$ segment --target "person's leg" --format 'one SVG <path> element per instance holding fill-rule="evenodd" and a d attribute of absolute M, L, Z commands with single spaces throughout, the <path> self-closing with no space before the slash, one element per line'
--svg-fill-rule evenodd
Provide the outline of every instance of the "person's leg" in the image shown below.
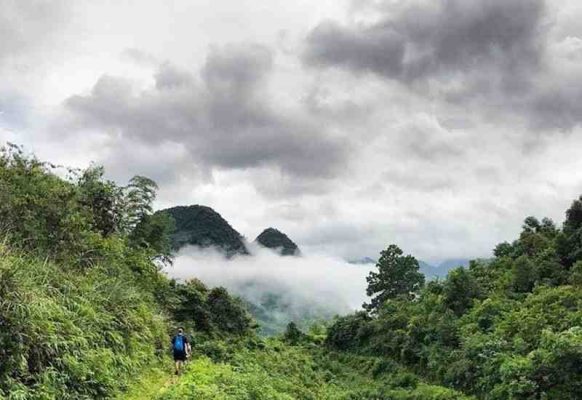
<path fill-rule="evenodd" d="M 178 375 L 179 373 L 180 366 L 180 362 L 179 360 L 175 360 L 175 374 Z"/>

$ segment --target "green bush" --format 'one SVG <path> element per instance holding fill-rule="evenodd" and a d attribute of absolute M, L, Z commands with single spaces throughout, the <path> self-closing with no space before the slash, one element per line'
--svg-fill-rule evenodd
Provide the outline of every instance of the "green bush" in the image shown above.
<path fill-rule="evenodd" d="M 83 272 L 50 262 L 13 253 L 4 246 L 0 250 L 0 346 L 0 390 L 9 399 L 91 399 L 108 398 L 126 384 L 130 378 L 149 365 L 158 361 L 166 342 L 167 323 L 160 313 L 152 295 L 144 292 L 130 272 L 121 267 L 96 265 L 91 270 Z M 110 274 L 115 268 L 117 273 Z"/>

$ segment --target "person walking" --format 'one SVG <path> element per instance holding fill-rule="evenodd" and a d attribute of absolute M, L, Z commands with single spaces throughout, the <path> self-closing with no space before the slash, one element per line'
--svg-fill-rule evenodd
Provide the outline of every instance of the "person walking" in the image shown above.
<path fill-rule="evenodd" d="M 184 334 L 184 329 L 179 327 L 177 333 L 171 340 L 172 346 L 173 356 L 175 364 L 175 374 L 178 375 L 180 374 L 186 360 L 190 353 L 191 349 L 190 344 L 188 338 Z"/>

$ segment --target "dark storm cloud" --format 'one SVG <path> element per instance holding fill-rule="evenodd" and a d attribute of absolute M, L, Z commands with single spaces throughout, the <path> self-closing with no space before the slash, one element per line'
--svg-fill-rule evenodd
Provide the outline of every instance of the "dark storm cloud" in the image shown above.
<path fill-rule="evenodd" d="M 436 0 L 428 1 L 378 2 L 371 6 L 377 17 L 374 22 L 343 25 L 328 21 L 322 23 L 310 32 L 303 58 L 306 64 L 318 67 L 338 67 L 357 73 L 371 73 L 384 78 L 400 82 L 415 90 L 419 89 L 438 97 L 444 102 L 463 106 L 474 105 L 488 118 L 512 117 L 520 116 L 527 127 L 537 131 L 571 130 L 582 122 L 582 90 L 577 83 L 582 75 L 582 60 L 580 53 L 561 55 L 555 50 L 564 44 L 555 41 L 565 35 L 573 47 L 579 40 L 574 32 L 571 37 L 563 32 L 561 36 L 551 36 L 552 29 L 557 29 L 554 16 L 545 0 Z M 571 76 L 564 76 L 564 63 L 580 72 Z"/>
<path fill-rule="evenodd" d="M 378 11 L 385 14 L 380 20 L 368 25 L 342 26 L 333 22 L 322 23 L 312 31 L 308 38 L 308 47 L 304 58 L 309 64 L 347 67 L 356 71 L 369 71 L 392 79 L 411 80 L 439 75 L 445 77 L 475 68 L 481 69 L 486 66 L 494 66 L 503 72 L 516 75 L 539 63 L 543 46 L 544 31 L 542 21 L 544 14 L 544 4 L 542 0 L 492 0 L 488 1 L 441 0 L 432 2 L 406 2 L 399 6 L 387 5 Z"/>
<path fill-rule="evenodd" d="M 195 163 L 208 168 L 216 167 L 234 169 L 268 166 L 279 168 L 283 173 L 306 178 L 319 178 L 331 176 L 344 164 L 345 148 L 303 114 L 295 115 L 280 110 L 270 102 L 268 91 L 269 78 L 273 65 L 272 54 L 266 47 L 255 45 L 229 45 L 211 50 L 199 78 L 169 64 L 162 65 L 155 75 L 155 87 L 138 93 L 126 79 L 102 76 L 88 95 L 71 97 L 65 103 L 80 126 L 88 127 L 153 145 L 170 142 L 184 145 Z"/>
<path fill-rule="evenodd" d="M 309 38 L 310 46 L 305 59 L 310 63 L 321 66 L 332 65 L 344 66 L 354 70 L 372 71 L 390 77 L 399 77 L 403 71 L 403 58 L 405 54 L 405 39 L 389 27 L 377 26 L 354 30 L 342 27 L 332 22 L 325 22 L 318 26 L 311 34 Z"/>
<path fill-rule="evenodd" d="M 562 131 L 567 131 L 579 124 L 582 120 L 582 88 L 580 85 L 580 79 L 569 83 L 556 85 L 542 92 L 532 100 L 532 114 L 531 123 L 533 128 L 540 129 L 549 129 L 556 128 Z M 579 78 L 582 78 L 582 73 Z"/>

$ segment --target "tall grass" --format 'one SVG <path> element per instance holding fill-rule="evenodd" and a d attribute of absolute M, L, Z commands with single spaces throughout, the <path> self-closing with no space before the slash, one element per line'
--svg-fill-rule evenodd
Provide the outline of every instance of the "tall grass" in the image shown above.
<path fill-rule="evenodd" d="M 376 357 L 365 357 L 329 352 L 315 344 L 306 342 L 302 345 L 293 345 L 272 337 L 266 340 L 231 341 L 202 343 L 195 347 L 195 355 L 185 374 L 179 382 L 151 398 L 159 400 L 211 399 L 216 400 L 357 400 L 469 400 L 474 399 L 447 388 L 426 384 L 414 375 L 405 371 L 395 363 L 391 363 Z"/>
<path fill-rule="evenodd" d="M 129 268 L 118 268 L 114 265 L 97 265 L 84 271 L 12 251 L 4 244 L 0 244 L 0 397 L 12 400 L 39 399 L 94 399 L 109 398 L 124 387 L 130 379 L 145 367 L 157 361 L 161 355 L 167 339 L 167 324 L 151 293 L 143 289 Z"/>

